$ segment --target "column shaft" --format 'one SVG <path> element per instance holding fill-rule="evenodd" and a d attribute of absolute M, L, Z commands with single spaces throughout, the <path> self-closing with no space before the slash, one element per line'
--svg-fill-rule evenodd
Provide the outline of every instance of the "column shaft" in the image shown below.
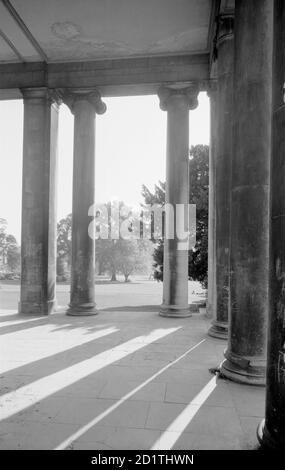
<path fill-rule="evenodd" d="M 216 318 L 216 252 L 215 248 L 216 242 L 216 170 L 217 134 L 218 129 L 217 122 L 218 124 L 217 115 L 218 110 L 217 101 L 217 95 L 216 84 L 209 92 L 208 94 L 210 98 L 210 135 L 209 170 L 209 193 L 208 216 L 208 280 L 207 313 L 208 318 Z"/>
<path fill-rule="evenodd" d="M 237 0 L 235 12 L 235 58 L 234 81 L 234 122 L 232 182 L 230 261 L 230 326 L 228 347 L 225 353 L 226 359 L 222 366 L 222 373 L 232 380 L 252 384 L 263 385 L 265 381 L 266 337 L 268 305 L 269 237 L 269 185 L 271 142 L 272 72 L 272 40 L 273 6 L 272 0 Z"/>
<path fill-rule="evenodd" d="M 163 302 L 160 311 L 161 316 L 172 316 L 181 317 L 190 316 L 190 312 L 188 304 L 188 245 L 184 243 L 183 247 L 176 231 L 177 225 L 177 204 L 182 204 L 184 207 L 184 213 L 188 215 L 189 193 L 189 106 L 189 95 L 181 90 L 176 90 L 168 89 L 165 96 L 161 97 L 161 101 L 163 109 L 167 109 L 167 136 L 166 191 L 166 204 L 172 205 L 174 217 L 174 238 L 169 238 L 165 232 L 164 245 L 163 290 Z M 172 220 L 170 215 L 166 212 L 166 226 L 170 225 Z M 185 217 L 184 225 L 185 231 L 189 230 L 189 222 Z M 195 87 L 195 97 L 193 102 L 195 107 L 197 106 L 197 90 Z"/>
<path fill-rule="evenodd" d="M 92 94 L 88 93 L 73 94 L 71 97 L 69 95 L 66 101 L 71 107 L 74 117 L 74 146 L 73 169 L 73 195 L 72 218 L 72 257 L 71 290 L 70 305 L 67 313 L 70 315 L 92 315 L 97 314 L 95 300 L 95 238 L 90 236 L 88 232 L 89 225 L 92 220 L 89 215 L 89 209 L 94 205 L 95 199 L 95 117 L 97 102 L 100 103 L 100 98 L 95 93 L 95 102 Z"/>
<path fill-rule="evenodd" d="M 56 262 L 56 180 L 57 158 L 58 110 L 58 106 L 52 103 L 51 96 L 46 88 L 39 89 L 28 89 L 22 90 L 24 101 L 24 127 L 23 160 L 22 214 L 21 261 L 21 292 L 18 312 L 28 314 L 49 314 L 55 308 Z"/>
<path fill-rule="evenodd" d="M 285 122 L 284 88 L 285 46 L 285 5 L 283 0 L 275 0 L 274 25 L 273 109 L 272 159 L 271 168 L 272 173 L 271 180 L 271 211 L 270 252 L 269 317 L 268 352 L 267 369 L 266 412 L 265 422 L 260 425 L 258 432 L 259 439 L 263 446 L 275 449 L 284 450 L 285 446 L 285 247 L 284 243 L 285 233 L 285 188 L 284 184 L 285 170 L 284 158 L 285 146 L 284 136 Z"/>
<path fill-rule="evenodd" d="M 216 231 L 215 245 L 216 263 L 216 298 L 215 315 L 212 326 L 209 331 L 208 335 L 227 340 L 228 332 L 229 286 L 230 246 L 230 205 L 231 183 L 231 168 L 233 144 L 232 139 L 233 135 L 232 128 L 233 94 L 233 65 L 234 51 L 233 28 L 233 16 L 221 16 L 219 19 L 219 34 L 217 46 L 218 50 L 218 89 L 217 93 L 218 97 L 218 112 L 216 118 L 218 121 L 217 155 L 215 168 L 216 172 L 216 195 L 215 199 Z"/>

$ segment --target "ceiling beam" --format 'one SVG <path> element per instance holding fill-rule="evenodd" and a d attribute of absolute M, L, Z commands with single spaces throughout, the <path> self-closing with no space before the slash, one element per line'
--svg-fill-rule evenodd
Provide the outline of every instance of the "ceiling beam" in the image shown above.
<path fill-rule="evenodd" d="M 198 54 L 200 55 L 182 56 L 167 56 L 143 58 L 105 60 L 90 62 L 58 64 L 59 63 L 48 64 L 48 83 L 51 88 L 60 87 L 75 87 L 80 86 L 89 87 L 96 86 L 101 88 L 102 92 L 107 92 L 108 87 L 117 87 L 133 85 L 139 85 L 164 84 L 176 82 L 199 81 L 207 79 L 209 72 L 209 65 L 208 54 Z"/>
<path fill-rule="evenodd" d="M 25 62 L 24 58 L 22 56 L 19 52 L 14 45 L 2 30 L 0 30 L 0 35 L 2 38 L 18 58 L 21 62 Z"/>
<path fill-rule="evenodd" d="M 145 94 L 152 93 L 160 84 L 187 83 L 193 81 L 203 83 L 209 79 L 209 54 L 195 54 L 197 55 L 167 56 L 121 59 L 66 63 L 52 63 L 34 62 L 22 64 L 0 64 L 0 89 L 46 86 L 50 88 L 87 88 L 98 87 L 104 96 L 112 96 L 126 94 Z"/>
<path fill-rule="evenodd" d="M 0 90 L 9 89 L 15 89 L 23 87 L 36 87 L 45 86 L 46 82 L 46 70 L 45 63 L 41 62 L 31 62 L 27 63 L 14 63 L 0 64 Z"/>
<path fill-rule="evenodd" d="M 48 61 L 48 58 L 43 50 L 24 22 L 16 10 L 12 5 L 9 0 L 2 0 L 3 5 L 4 5 L 12 17 L 29 41 L 34 48 L 37 52 L 42 60 L 46 62 Z"/>

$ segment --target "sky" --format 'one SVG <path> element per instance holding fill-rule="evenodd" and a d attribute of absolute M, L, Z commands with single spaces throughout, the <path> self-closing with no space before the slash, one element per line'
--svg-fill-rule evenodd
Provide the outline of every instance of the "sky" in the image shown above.
<path fill-rule="evenodd" d="M 96 202 L 101 203 L 114 199 L 123 200 L 127 205 L 135 206 L 142 202 L 141 191 L 143 183 L 152 190 L 155 184 L 160 180 L 165 181 L 166 159 L 166 113 L 159 108 L 159 101 L 157 96 L 136 96 L 129 97 L 103 98 L 108 107 L 106 113 L 96 117 L 96 169 L 95 196 Z M 21 222 L 22 157 L 23 129 L 23 104 L 21 99 L 10 101 L 0 101 L 0 218 L 6 219 L 8 223 L 8 231 L 14 235 L 20 244 Z M 58 169 L 58 221 L 72 211 L 72 170 L 73 148 L 73 117 L 66 105 L 61 105 L 59 114 Z M 209 100 L 206 93 L 200 93 L 198 109 L 190 112 L 190 119 L 189 146 L 199 144 L 209 144 Z"/>

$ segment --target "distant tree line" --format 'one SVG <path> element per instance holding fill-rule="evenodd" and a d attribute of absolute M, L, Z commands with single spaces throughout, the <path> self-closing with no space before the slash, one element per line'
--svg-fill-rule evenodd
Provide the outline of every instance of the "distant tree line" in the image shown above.
<path fill-rule="evenodd" d="M 131 275 L 135 273 L 143 273 L 152 276 L 159 281 L 163 281 L 163 250 L 164 244 L 163 235 L 160 239 L 151 241 L 143 239 L 110 239 L 105 239 L 100 237 L 96 241 L 96 274 L 109 276 L 110 280 L 116 281 L 118 274 L 124 275 L 125 283 L 129 281 Z M 209 147 L 205 145 L 191 146 L 189 153 L 189 183 L 190 191 L 189 204 L 196 204 L 196 247 L 189 251 L 189 279 L 200 281 L 205 287 L 207 283 L 208 231 L 208 197 L 209 175 Z M 20 275 L 20 249 L 14 236 L 8 233 L 6 220 L 0 217 L 0 279 L 17 279 Z M 71 268 L 72 220 L 72 215 L 70 214 L 57 223 L 57 281 L 69 281 Z M 142 194 L 144 201 L 144 205 L 151 205 L 156 204 L 162 206 L 165 202 L 165 183 L 159 181 L 153 193 L 144 185 L 142 189 Z M 124 202 L 119 202 L 120 209 L 127 209 Z M 111 209 L 111 201 L 106 205 Z M 125 210 L 126 215 L 129 210 Z M 132 228 L 130 223 L 130 233 Z"/>
<path fill-rule="evenodd" d="M 152 257 L 153 245 L 149 240 L 125 239 L 120 236 L 118 239 L 102 238 L 98 232 L 98 237 L 95 244 L 96 250 L 96 271 L 99 276 L 109 276 L 110 281 L 116 282 L 119 274 L 123 275 L 125 282 L 129 281 L 132 274 L 144 273 L 150 275 L 152 270 Z M 70 277 L 71 265 L 72 221 L 72 215 L 70 214 L 65 218 L 59 221 L 57 228 L 57 275 L 58 281 L 68 281 Z M 120 212 L 120 216 L 125 213 L 126 220 L 128 216 L 128 208 L 123 202 L 119 202 Z M 110 215 L 111 205 L 111 201 L 106 204 Z M 110 230 L 111 219 L 109 217 L 107 223 Z M 130 234 L 132 231 L 132 225 L 130 222 Z"/>
<path fill-rule="evenodd" d="M 0 279 L 19 279 L 20 271 L 20 248 L 18 245 L 15 237 L 7 232 L 7 222 L 4 218 L 0 218 Z"/>

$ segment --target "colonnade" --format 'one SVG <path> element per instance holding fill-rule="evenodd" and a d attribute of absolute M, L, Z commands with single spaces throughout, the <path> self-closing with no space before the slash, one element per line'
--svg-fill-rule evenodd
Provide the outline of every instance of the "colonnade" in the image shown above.
<path fill-rule="evenodd" d="M 221 369 L 224 376 L 237 382 L 255 385 L 264 385 L 267 374 L 267 401 L 265 422 L 259 427 L 259 438 L 264 445 L 277 448 L 285 445 L 285 242 L 285 194 L 283 178 L 285 170 L 283 157 L 285 116 L 284 94 L 285 68 L 285 6 L 283 0 L 236 0 L 235 14 L 224 14 L 219 16 L 216 42 L 217 58 L 217 76 L 207 84 L 211 105 L 211 137 L 210 164 L 208 314 L 214 316 L 209 335 L 229 340 Z M 62 99 L 74 113 L 74 148 L 71 297 L 67 314 L 74 315 L 97 314 L 94 290 L 95 244 L 88 234 L 89 217 L 88 209 L 94 202 L 95 170 L 95 126 L 96 114 L 103 114 L 106 109 L 98 90 L 62 90 L 58 92 L 44 88 L 22 89 L 24 101 L 24 126 L 22 240 L 22 273 L 19 309 L 20 313 L 48 314 L 55 308 L 56 246 L 56 178 L 58 105 Z M 189 110 L 196 108 L 200 83 L 190 82 L 184 85 L 158 87 L 161 108 L 167 111 L 167 153 L 166 202 L 173 205 L 189 203 L 188 170 Z M 163 300 L 160 312 L 162 316 L 183 317 L 190 316 L 188 301 L 188 263 L 187 250 L 178 249 L 179 241 L 176 236 L 164 244 L 164 275 Z"/>
<path fill-rule="evenodd" d="M 22 89 L 24 101 L 23 189 L 22 198 L 22 257 L 21 294 L 18 312 L 30 314 L 49 314 L 56 308 L 55 292 L 56 276 L 56 188 L 58 113 L 59 104 L 63 101 L 70 109 L 74 116 L 73 188 L 72 217 L 72 254 L 70 302 L 67 315 L 93 315 L 97 313 L 95 298 L 95 237 L 91 237 L 88 229 L 91 221 L 89 211 L 95 201 L 95 129 L 96 114 L 103 114 L 107 109 L 97 89 L 87 90 L 79 89 L 54 91 L 47 88 Z M 194 83 L 183 87 L 159 87 L 158 92 L 161 108 L 167 111 L 167 151 L 166 164 L 167 170 L 166 193 L 166 202 L 172 206 L 174 218 L 173 238 L 165 241 L 163 301 L 160 311 L 161 316 L 190 316 L 188 301 L 188 243 L 181 247 L 177 234 L 176 226 L 179 216 L 176 212 L 176 204 L 188 207 L 189 199 L 189 149 L 189 110 L 197 108 L 198 102 L 199 85 Z M 171 224 L 172 220 L 166 212 L 166 224 Z M 185 220 L 185 231 L 190 222 Z"/>
<path fill-rule="evenodd" d="M 220 17 L 217 39 L 217 90 L 210 91 L 211 105 L 215 110 L 217 122 L 212 128 L 212 150 L 210 154 L 210 187 L 209 226 L 212 238 L 209 242 L 209 264 L 208 315 L 214 316 L 209 335 L 228 340 L 224 359 L 220 368 L 224 377 L 243 384 L 266 386 L 266 408 L 265 419 L 258 428 L 258 439 L 265 448 L 284 449 L 285 441 L 285 324 L 284 267 L 285 263 L 284 186 L 284 141 L 285 111 L 284 99 L 285 65 L 285 6 L 283 0 L 236 0 L 234 16 Z"/>

